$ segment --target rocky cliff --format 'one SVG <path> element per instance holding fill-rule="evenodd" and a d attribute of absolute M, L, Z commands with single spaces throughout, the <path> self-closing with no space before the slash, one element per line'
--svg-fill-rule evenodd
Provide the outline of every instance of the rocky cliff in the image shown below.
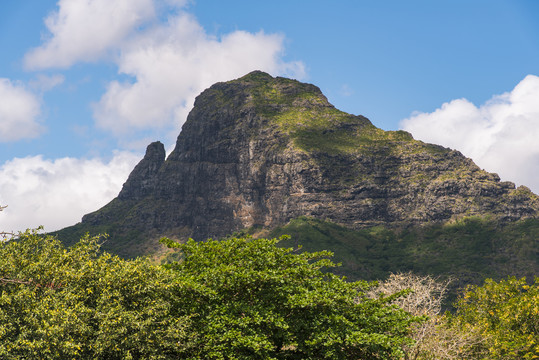
<path fill-rule="evenodd" d="M 222 236 L 241 229 L 253 227 L 273 228 L 301 215 L 326 220 L 354 229 L 383 224 L 393 228 L 435 222 L 444 222 L 472 215 L 490 216 L 505 222 L 539 216 L 539 198 L 524 187 L 515 188 L 513 183 L 500 181 L 499 176 L 484 171 L 457 151 L 417 141 L 408 132 L 377 129 L 366 117 L 348 114 L 333 107 L 316 86 L 259 72 L 253 72 L 239 79 L 214 85 L 198 96 L 178 138 L 175 149 L 166 160 L 163 145 L 157 142 L 149 145 L 144 159 L 136 166 L 117 198 L 103 208 L 84 217 L 79 227 L 118 234 L 143 234 L 147 239 L 165 235 L 180 238 L 191 237 L 198 239 Z"/>

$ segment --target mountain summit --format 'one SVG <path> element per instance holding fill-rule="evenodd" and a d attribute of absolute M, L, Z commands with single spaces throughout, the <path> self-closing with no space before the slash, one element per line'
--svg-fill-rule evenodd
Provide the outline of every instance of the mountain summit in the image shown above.
<path fill-rule="evenodd" d="M 272 229 L 300 216 L 305 216 L 330 221 L 352 229 L 358 229 L 378 225 L 401 227 L 436 222 L 445 222 L 472 215 L 490 216 L 505 222 L 539 216 L 539 198 L 525 187 L 516 188 L 512 182 L 501 182 L 498 176 L 482 170 L 458 151 L 414 140 L 409 133 L 402 131 L 384 131 L 376 127 L 365 117 L 348 114 L 333 107 L 316 86 L 255 71 L 239 79 L 215 84 L 198 96 L 177 140 L 175 149 L 166 160 L 163 144 L 157 142 L 149 145 L 145 156 L 132 172 L 117 198 L 101 209 L 85 216 L 74 228 L 106 232 L 124 239 L 140 239 L 125 243 L 125 254 L 137 255 L 148 251 L 155 246 L 150 240 L 164 235 L 177 238 L 192 237 L 199 240 L 211 237 L 220 237 L 245 228 L 259 227 Z"/>

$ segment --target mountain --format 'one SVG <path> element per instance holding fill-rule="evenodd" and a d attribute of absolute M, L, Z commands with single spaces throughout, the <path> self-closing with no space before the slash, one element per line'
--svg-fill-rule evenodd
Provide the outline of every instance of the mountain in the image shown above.
<path fill-rule="evenodd" d="M 144 157 L 130 175 L 118 196 L 103 208 L 84 216 L 82 222 L 59 232 L 59 237 L 68 241 L 85 232 L 108 232 L 111 236 L 105 245 L 122 256 L 133 256 L 155 252 L 159 246 L 156 239 L 163 235 L 179 239 L 190 237 L 201 240 L 211 237 L 218 238 L 242 229 L 276 231 L 298 218 L 315 220 L 330 223 L 356 233 L 382 227 L 395 234 L 422 228 L 455 223 L 471 218 L 490 219 L 497 228 L 529 219 L 536 221 L 539 214 L 539 198 L 526 187 L 519 187 L 481 169 L 458 151 L 414 140 L 411 134 L 403 131 L 384 131 L 374 126 L 367 118 L 343 112 L 332 106 L 317 86 L 256 71 L 238 79 L 215 84 L 198 96 L 178 138 L 173 152 L 166 159 L 164 147 L 159 141 L 149 145 Z"/>

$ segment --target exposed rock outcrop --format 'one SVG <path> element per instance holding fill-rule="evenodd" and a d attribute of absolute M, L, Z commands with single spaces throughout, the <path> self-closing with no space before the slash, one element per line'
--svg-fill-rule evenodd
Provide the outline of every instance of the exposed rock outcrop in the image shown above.
<path fill-rule="evenodd" d="M 200 239 L 222 236 L 241 229 L 256 226 L 271 228 L 303 215 L 324 219 L 353 228 L 383 224 L 391 226 L 405 226 L 430 222 L 441 222 L 469 215 L 491 215 L 505 221 L 538 216 L 539 198 L 524 187 L 516 188 L 511 182 L 501 182 L 497 175 L 485 172 L 459 152 L 414 140 L 409 133 L 379 130 L 365 117 L 347 114 L 334 108 L 316 86 L 259 72 L 253 72 L 239 79 L 214 85 L 198 96 L 178 138 L 175 149 L 166 160 L 163 145 L 157 142 L 150 145 L 143 160 L 136 166 L 118 197 L 105 207 L 83 218 L 83 225 L 110 229 L 119 234 L 136 231 L 149 237 L 162 235 Z"/>
<path fill-rule="evenodd" d="M 164 145 L 160 142 L 155 142 L 148 145 L 145 156 L 132 171 L 118 196 L 119 199 L 126 199 L 128 200 L 141 199 L 153 193 L 158 179 L 158 172 L 165 161 L 166 152 L 165 154 Z"/>

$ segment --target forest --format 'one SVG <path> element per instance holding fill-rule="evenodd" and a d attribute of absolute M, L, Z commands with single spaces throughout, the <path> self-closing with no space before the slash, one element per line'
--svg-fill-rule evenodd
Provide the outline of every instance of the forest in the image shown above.
<path fill-rule="evenodd" d="M 5 359 L 513 359 L 539 359 L 539 277 L 532 282 L 512 277 L 500 281 L 486 280 L 482 286 L 468 286 L 459 296 L 452 311 L 442 311 L 442 303 L 450 280 L 404 273 L 393 274 L 383 281 L 352 281 L 331 272 L 339 266 L 333 262 L 329 251 L 307 252 L 298 247 L 278 246 L 288 237 L 270 239 L 233 236 L 219 240 L 180 243 L 164 238 L 160 241 L 170 249 L 174 261 L 159 263 L 147 257 L 124 259 L 100 250 L 104 238 L 86 236 L 70 247 L 65 246 L 53 236 L 30 230 L 0 242 L 0 358 Z"/>

